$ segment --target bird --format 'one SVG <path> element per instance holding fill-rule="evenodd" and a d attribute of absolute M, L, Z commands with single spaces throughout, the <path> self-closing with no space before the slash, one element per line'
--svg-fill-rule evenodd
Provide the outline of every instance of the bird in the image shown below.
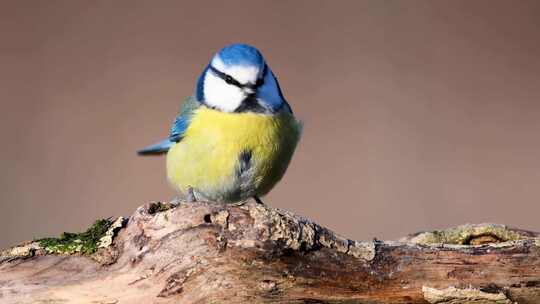
<path fill-rule="evenodd" d="M 213 55 L 210 61 L 198 78 L 193 95 L 185 99 L 171 127 L 168 138 L 139 150 L 138 154 L 143 156 L 166 154 L 166 164 L 167 178 L 171 186 L 190 202 L 201 201 L 210 201 L 220 203 L 237 203 L 252 199 L 262 204 L 261 198 L 269 192 L 283 177 L 293 156 L 302 133 L 302 124 L 294 115 L 291 107 L 284 97 L 277 79 L 259 50 L 253 46 L 241 43 L 236 43 L 223 48 Z"/>

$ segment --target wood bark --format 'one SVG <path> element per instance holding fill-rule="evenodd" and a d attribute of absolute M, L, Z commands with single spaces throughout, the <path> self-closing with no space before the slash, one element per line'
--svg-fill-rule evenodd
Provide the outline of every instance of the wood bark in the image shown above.
<path fill-rule="evenodd" d="M 395 241 L 374 241 L 361 242 L 350 240 L 297 215 L 250 202 L 242 205 L 223 205 L 212 203 L 198 202 L 175 205 L 151 203 L 138 208 L 129 219 L 118 219 L 100 242 L 98 251 L 91 255 L 77 254 L 52 254 L 36 242 L 29 242 L 3 251 L 0 255 L 0 303 L 447 303 L 540 303 L 540 239 L 537 233 L 492 224 L 466 225 L 442 231 L 417 233 Z"/>

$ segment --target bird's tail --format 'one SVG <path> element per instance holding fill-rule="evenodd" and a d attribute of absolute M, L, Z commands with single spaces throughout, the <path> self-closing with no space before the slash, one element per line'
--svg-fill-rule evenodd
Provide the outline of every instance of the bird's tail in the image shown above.
<path fill-rule="evenodd" d="M 166 153 L 174 143 L 168 139 L 156 143 L 148 146 L 138 151 L 137 150 L 137 154 L 141 156 L 145 156 L 160 155 Z"/>

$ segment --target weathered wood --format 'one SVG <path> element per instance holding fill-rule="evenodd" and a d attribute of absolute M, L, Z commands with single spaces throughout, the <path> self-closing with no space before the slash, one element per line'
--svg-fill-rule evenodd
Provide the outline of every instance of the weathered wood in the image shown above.
<path fill-rule="evenodd" d="M 81 254 L 50 254 L 55 251 L 35 241 L 6 250 L 0 256 L 0 303 L 285 303 L 521 303 L 525 304 L 540 303 L 540 241 L 539 234 L 494 224 L 468 225 L 444 231 L 419 233 L 394 242 L 359 242 L 348 240 L 310 221 L 287 212 L 252 203 L 237 206 L 208 203 L 183 203 L 176 207 L 165 204 L 148 204 L 140 208 L 127 220 L 118 219 L 99 244 L 97 252 L 89 256 Z"/>

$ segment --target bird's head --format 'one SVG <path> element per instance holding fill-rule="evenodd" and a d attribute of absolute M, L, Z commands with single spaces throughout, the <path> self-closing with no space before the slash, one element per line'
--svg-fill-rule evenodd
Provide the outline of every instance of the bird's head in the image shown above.
<path fill-rule="evenodd" d="M 214 55 L 210 62 L 199 78 L 196 93 L 198 100 L 209 107 L 225 112 L 253 112 L 270 114 L 279 111 L 286 103 L 281 92 L 277 80 L 266 63 L 261 53 L 254 47 L 244 44 L 233 44 L 222 49 Z"/>

